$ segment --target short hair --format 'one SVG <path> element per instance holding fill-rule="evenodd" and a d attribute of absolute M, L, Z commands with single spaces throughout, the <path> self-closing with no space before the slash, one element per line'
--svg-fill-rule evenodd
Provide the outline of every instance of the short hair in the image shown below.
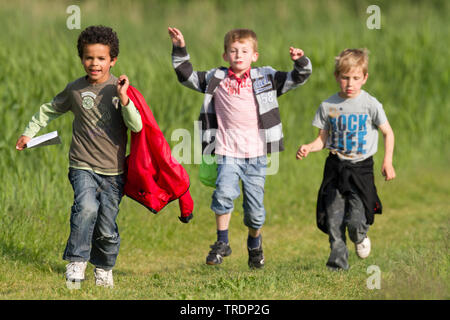
<path fill-rule="evenodd" d="M 369 51 L 365 48 L 360 49 L 346 49 L 339 54 L 335 59 L 335 74 L 337 75 L 348 72 L 351 68 L 356 67 L 361 67 L 364 75 L 368 74 L 368 68 L 369 56 L 368 58 Z"/>
<path fill-rule="evenodd" d="M 226 34 L 224 38 L 224 50 L 226 53 L 229 47 L 233 42 L 240 41 L 249 40 L 252 42 L 254 51 L 257 52 L 257 49 L 258 45 L 256 33 L 252 30 L 248 29 L 233 29 L 226 33 Z"/>
<path fill-rule="evenodd" d="M 85 45 L 92 44 L 101 44 L 109 46 L 110 50 L 110 57 L 113 59 L 117 57 L 119 53 L 119 40 L 116 33 L 112 28 L 100 25 L 96 26 L 90 26 L 81 32 L 78 38 L 77 46 L 79 57 L 82 58 Z"/>

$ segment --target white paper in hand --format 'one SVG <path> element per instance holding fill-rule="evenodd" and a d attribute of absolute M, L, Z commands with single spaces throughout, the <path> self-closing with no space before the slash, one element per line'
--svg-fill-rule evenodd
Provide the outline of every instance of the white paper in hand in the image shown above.
<path fill-rule="evenodd" d="M 31 139 L 27 144 L 27 148 L 31 148 L 49 145 L 60 144 L 61 144 L 61 141 L 59 136 L 58 135 L 57 131 L 53 131 L 53 132 L 48 133 Z"/>

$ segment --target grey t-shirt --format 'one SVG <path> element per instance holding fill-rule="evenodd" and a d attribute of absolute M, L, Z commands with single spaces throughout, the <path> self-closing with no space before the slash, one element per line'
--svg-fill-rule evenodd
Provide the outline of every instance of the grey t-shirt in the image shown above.
<path fill-rule="evenodd" d="M 326 130 L 329 134 L 326 146 L 332 153 L 336 153 L 341 160 L 347 160 L 351 162 L 358 162 L 364 160 L 376 153 L 378 142 L 378 127 L 387 121 L 386 115 L 380 102 L 365 91 L 361 90 L 360 94 L 354 98 L 345 99 L 336 94 L 323 101 L 316 112 L 313 122 L 313 126 Z"/>
<path fill-rule="evenodd" d="M 63 113 L 70 110 L 74 115 L 72 140 L 69 155 L 70 167 L 92 170 L 106 174 L 117 174 L 123 172 L 124 167 L 127 139 L 127 128 L 123 119 L 116 87 L 117 78 L 112 75 L 106 82 L 99 84 L 90 84 L 84 76 L 68 84 L 64 90 L 53 99 L 52 105 L 57 112 Z"/>

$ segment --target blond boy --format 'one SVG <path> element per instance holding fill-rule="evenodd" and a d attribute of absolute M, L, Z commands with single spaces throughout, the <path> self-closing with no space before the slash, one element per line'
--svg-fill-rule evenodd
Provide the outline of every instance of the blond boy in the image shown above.
<path fill-rule="evenodd" d="M 261 231 L 266 215 L 263 202 L 267 161 L 266 157 L 267 153 L 283 151 L 283 136 L 277 99 L 280 95 L 305 83 L 312 71 L 311 63 L 301 49 L 290 47 L 290 56 L 295 65 L 291 72 L 277 71 L 270 67 L 253 68 L 251 64 L 258 60 L 257 38 L 255 33 L 248 29 L 233 29 L 225 35 L 223 59 L 229 64 L 229 68 L 221 67 L 205 71 L 194 71 L 187 52 L 183 35 L 177 28 L 168 29 L 173 44 L 172 61 L 179 81 L 184 85 L 205 94 L 200 116 L 202 127 L 203 154 L 216 153 L 218 164 L 216 187 L 212 197 L 211 209 L 216 213 L 217 240 L 212 246 L 206 260 L 207 265 L 216 265 L 222 263 L 223 258 L 231 254 L 228 236 L 228 230 L 231 214 L 234 208 L 233 202 L 240 194 L 239 181 L 242 181 L 244 218 L 244 223 L 248 228 L 247 248 L 249 256 L 248 265 L 252 268 L 260 268 L 264 266 Z"/>
<path fill-rule="evenodd" d="M 348 229 L 350 239 L 355 243 L 357 256 L 364 259 L 369 255 L 371 247 L 370 239 L 367 235 L 369 227 L 374 221 L 374 213 L 381 213 L 382 209 L 374 183 L 372 155 L 376 153 L 378 141 L 378 128 L 384 136 L 384 159 L 382 167 L 382 173 L 387 181 L 395 178 L 395 171 L 392 164 L 394 144 L 394 135 L 381 104 L 373 97 L 362 89 L 368 78 L 368 53 L 366 49 L 346 49 L 336 58 L 335 71 L 335 77 L 340 87 L 340 91 L 321 103 L 316 113 L 312 124 L 319 128 L 319 135 L 313 142 L 301 146 L 298 150 L 296 157 L 301 160 L 311 152 L 315 152 L 326 148 L 331 151 L 325 163 L 324 176 L 319 192 L 317 207 L 317 223 L 319 228 L 329 235 L 331 253 L 326 266 L 333 270 L 348 269 L 348 251 L 346 245 L 345 229 Z"/>

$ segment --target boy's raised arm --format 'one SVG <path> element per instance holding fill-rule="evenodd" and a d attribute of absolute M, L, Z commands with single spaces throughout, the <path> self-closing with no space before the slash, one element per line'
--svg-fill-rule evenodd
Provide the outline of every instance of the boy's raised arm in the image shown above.
<path fill-rule="evenodd" d="M 172 64 L 175 71 L 177 75 L 178 81 L 185 86 L 194 90 L 204 93 L 206 89 L 206 76 L 207 72 L 201 71 L 194 71 L 193 67 L 190 61 L 190 57 L 186 49 L 185 41 L 183 35 L 179 29 L 168 27 L 168 31 L 173 45 L 172 58 Z"/>
<path fill-rule="evenodd" d="M 303 49 L 296 48 L 291 46 L 289 49 L 289 53 L 292 61 L 294 62 L 294 66 L 293 70 L 289 72 L 281 71 L 276 71 L 274 74 L 275 86 L 277 90 L 277 96 L 280 96 L 288 91 L 296 88 L 300 85 L 304 84 L 312 73 L 312 65 L 310 60 L 305 55 Z"/>
<path fill-rule="evenodd" d="M 292 80 L 297 84 L 304 84 L 311 74 L 312 72 L 312 66 L 310 60 L 304 55 L 304 51 L 298 48 L 290 47 L 290 54 L 291 58 L 294 63 L 294 69 L 291 73 Z"/>

